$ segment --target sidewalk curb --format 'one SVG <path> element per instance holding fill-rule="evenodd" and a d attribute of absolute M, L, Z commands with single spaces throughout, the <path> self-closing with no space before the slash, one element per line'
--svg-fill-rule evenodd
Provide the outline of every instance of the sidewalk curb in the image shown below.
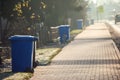
<path fill-rule="evenodd" d="M 120 28 L 115 25 L 112 24 L 108 21 L 106 21 L 105 24 L 106 24 L 108 28 L 111 33 L 115 34 L 115 36 L 120 38 Z M 119 35 L 118 36 L 118 34 L 119 34 Z"/>
<path fill-rule="evenodd" d="M 107 26 L 111 34 L 112 32 L 118 39 L 120 36 L 117 34 L 120 34 L 120 28 L 116 27 L 118 26 L 113 25 L 108 21 L 105 22 L 105 23 Z M 119 64 L 120 62 L 120 52 L 116 45 L 116 44 L 112 39 L 112 43 L 114 44 L 112 44 L 115 50 L 117 56 L 119 60 Z"/>

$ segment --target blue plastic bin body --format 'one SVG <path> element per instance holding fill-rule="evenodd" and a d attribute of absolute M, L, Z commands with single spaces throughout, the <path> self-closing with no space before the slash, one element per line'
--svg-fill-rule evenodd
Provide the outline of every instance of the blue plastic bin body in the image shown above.
<path fill-rule="evenodd" d="M 83 20 L 82 19 L 78 19 L 77 22 L 78 29 L 82 29 L 83 25 Z"/>
<path fill-rule="evenodd" d="M 11 44 L 12 58 L 12 71 L 15 72 L 23 72 L 27 70 L 28 68 L 30 70 L 31 69 L 32 71 L 33 67 L 33 53 L 34 45 L 34 41 L 38 39 L 33 36 L 27 36 L 21 35 L 23 36 L 19 35 L 17 36 L 13 36 L 9 38 L 11 40 Z"/>
<path fill-rule="evenodd" d="M 59 26 L 59 31 L 60 41 L 61 43 L 65 43 L 66 41 L 70 39 L 70 26 L 68 25 L 63 25 Z"/>
<path fill-rule="evenodd" d="M 91 19 L 91 23 L 93 26 L 94 22 L 94 19 Z"/>
<path fill-rule="evenodd" d="M 89 20 L 86 20 L 86 26 L 89 26 L 90 24 Z"/>

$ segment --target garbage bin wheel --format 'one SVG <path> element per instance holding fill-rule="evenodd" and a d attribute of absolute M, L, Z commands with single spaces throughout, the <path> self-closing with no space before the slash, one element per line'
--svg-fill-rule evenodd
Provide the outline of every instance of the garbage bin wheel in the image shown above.
<path fill-rule="evenodd" d="M 29 68 L 25 68 L 27 69 L 23 72 L 29 72 L 34 73 L 34 69 L 32 68 L 33 69 Z"/>
<path fill-rule="evenodd" d="M 38 63 L 40 62 L 36 61 L 34 62 L 33 63 L 33 68 L 35 68 L 40 64 Z"/>

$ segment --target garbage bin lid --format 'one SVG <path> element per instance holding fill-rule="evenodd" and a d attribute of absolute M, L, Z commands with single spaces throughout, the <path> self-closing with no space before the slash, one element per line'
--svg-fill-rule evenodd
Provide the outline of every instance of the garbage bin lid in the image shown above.
<path fill-rule="evenodd" d="M 83 21 L 83 19 L 77 19 L 77 21 Z"/>
<path fill-rule="evenodd" d="M 71 26 L 69 25 L 60 25 L 59 28 L 65 28 L 65 27 L 69 28 Z"/>
<path fill-rule="evenodd" d="M 37 37 L 29 35 L 15 35 L 13 36 L 12 36 L 8 39 L 13 40 L 30 40 L 34 41 L 37 40 Z"/>

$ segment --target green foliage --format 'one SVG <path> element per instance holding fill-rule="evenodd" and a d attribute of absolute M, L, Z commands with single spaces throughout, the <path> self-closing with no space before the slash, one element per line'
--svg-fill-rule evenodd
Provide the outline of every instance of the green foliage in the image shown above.
<path fill-rule="evenodd" d="M 27 21 L 31 23 L 34 22 L 41 22 L 39 21 L 43 22 L 45 21 L 46 23 L 46 24 L 50 25 L 54 25 L 65 24 L 66 22 L 66 18 L 68 18 L 68 16 L 69 12 L 74 10 L 76 11 L 80 11 L 84 9 L 87 4 L 85 3 L 88 3 L 83 0 L 13 0 L 15 1 L 9 0 L 1 0 L 1 5 L 2 3 L 1 8 L 2 6 L 1 11 L 2 15 L 1 16 L 8 19 L 13 19 L 18 17 L 22 17 L 26 19 Z M 45 19 L 45 17 L 46 18 L 46 22 Z"/>
<path fill-rule="evenodd" d="M 21 34 L 29 34 L 27 33 L 32 32 L 31 34 L 33 34 L 33 28 L 30 26 L 38 22 L 42 22 L 44 21 L 44 17 L 42 16 L 44 16 L 43 11 L 44 10 L 46 6 L 45 3 L 40 0 L 13 0 L 15 1 L 11 0 L 0 0 L 0 27 L 1 25 L 0 30 L 0 35 L 1 33 L 0 37 L 2 42 L 7 40 L 10 35 Z M 30 31 L 26 30 L 29 28 L 29 30 L 32 30 L 32 31 Z M 5 24 L 2 24 L 3 23 Z"/>
<path fill-rule="evenodd" d="M 47 5 L 45 10 L 46 14 L 46 21 L 45 21 L 47 25 L 52 26 L 54 26 L 62 24 L 67 24 L 67 20 L 70 16 L 68 15 L 73 11 L 79 12 L 83 10 L 85 10 L 83 9 L 87 6 L 87 2 L 83 0 L 44 0 L 46 4 Z"/>
<path fill-rule="evenodd" d="M 43 10 L 46 6 L 45 3 L 40 0 L 22 0 L 24 1 L 20 1 L 16 4 L 15 5 L 14 9 L 13 10 L 17 12 L 17 16 L 19 16 L 23 17 L 28 20 L 28 21 L 32 23 L 33 22 L 40 22 L 44 21 L 43 17 L 44 15 L 43 14 Z"/>
<path fill-rule="evenodd" d="M 34 34 L 33 31 L 34 31 L 34 27 L 30 27 L 36 23 L 44 22 L 46 26 L 57 26 L 61 24 L 67 24 L 67 19 L 71 16 L 69 15 L 71 11 L 75 11 L 80 12 L 78 11 L 83 11 L 85 7 L 87 2 L 86 2 L 83 0 L 13 0 L 0 0 L 0 19 L 3 19 L 3 21 L 6 20 L 5 26 L 4 27 L 1 23 L 3 23 L 2 20 L 0 20 L 0 26 L 1 26 L 0 30 L 2 37 L 3 41 L 4 39 L 3 37 L 6 37 L 7 39 L 6 35 L 8 36 L 16 34 L 26 34 L 30 31 L 31 32 L 33 32 L 30 34 Z M 29 28 L 29 31 L 28 30 Z"/>
<path fill-rule="evenodd" d="M 78 34 L 81 32 L 82 32 L 82 30 L 74 29 L 76 30 L 72 30 L 70 33 L 71 35 Z"/>

